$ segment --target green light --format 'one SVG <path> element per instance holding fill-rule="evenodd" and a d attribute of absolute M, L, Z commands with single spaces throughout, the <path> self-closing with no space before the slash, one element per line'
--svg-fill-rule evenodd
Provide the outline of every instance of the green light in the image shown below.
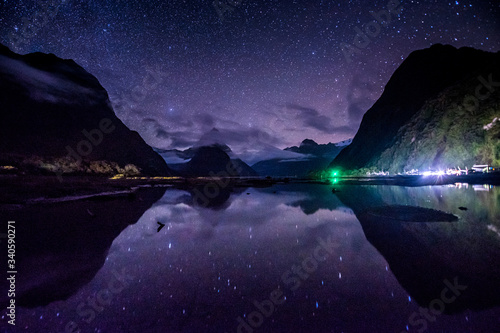
<path fill-rule="evenodd" d="M 339 172 L 335 170 L 332 170 L 331 173 L 331 177 L 335 177 L 339 176 Z"/>

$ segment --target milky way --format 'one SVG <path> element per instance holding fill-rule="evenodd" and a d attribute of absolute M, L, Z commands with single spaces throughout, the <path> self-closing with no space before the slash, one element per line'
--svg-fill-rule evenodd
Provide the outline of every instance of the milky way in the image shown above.
<path fill-rule="evenodd" d="M 494 52 L 500 51 L 500 4 L 496 1 L 266 1 L 261 0 L 183 1 L 122 1 L 118 0 L 86 1 L 71 0 L 19 1 L 3 0 L 0 4 L 0 41 L 20 54 L 40 51 L 72 59 L 96 76 L 109 93 L 116 112 L 126 125 L 137 131 L 153 146 L 164 148 L 185 148 L 197 141 L 201 135 L 214 127 L 267 141 L 281 148 L 297 144 L 306 137 L 321 143 L 334 142 L 352 137 L 356 132 L 363 114 L 381 94 L 388 79 L 411 51 L 439 43 L 460 47 L 467 46 Z"/>

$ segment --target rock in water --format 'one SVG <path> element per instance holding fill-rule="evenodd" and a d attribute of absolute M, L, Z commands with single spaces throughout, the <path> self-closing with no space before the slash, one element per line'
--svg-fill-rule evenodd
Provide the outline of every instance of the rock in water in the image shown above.
<path fill-rule="evenodd" d="M 392 221 L 411 222 L 451 222 L 459 220 L 457 216 L 437 210 L 413 206 L 392 205 L 390 206 L 385 206 L 366 209 L 362 214 L 372 218 L 379 218 L 381 223 L 386 220 Z"/>

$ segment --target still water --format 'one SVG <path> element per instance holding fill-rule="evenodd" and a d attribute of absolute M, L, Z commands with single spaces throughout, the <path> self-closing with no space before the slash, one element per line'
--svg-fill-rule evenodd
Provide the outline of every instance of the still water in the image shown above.
<path fill-rule="evenodd" d="M 30 245 L 23 255 L 24 275 L 20 274 L 16 328 L 3 326 L 13 332 L 350 332 L 500 332 L 500 188 L 488 186 L 444 186 L 422 187 L 378 186 L 336 186 L 338 192 L 332 193 L 331 186 L 290 184 L 263 188 L 243 188 L 225 189 L 208 203 L 192 198 L 199 192 L 170 188 L 141 190 L 141 195 L 134 199 L 84 202 L 30 208 L 18 216 L 19 242 Z M 448 222 L 436 212 L 424 209 L 425 222 L 415 222 L 415 214 L 405 213 L 402 206 L 421 207 L 455 215 L 458 219 Z"/>

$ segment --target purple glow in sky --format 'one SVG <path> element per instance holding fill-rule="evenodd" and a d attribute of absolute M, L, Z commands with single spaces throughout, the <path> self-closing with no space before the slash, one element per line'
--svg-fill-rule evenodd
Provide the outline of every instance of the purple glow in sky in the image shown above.
<path fill-rule="evenodd" d="M 424 48 L 436 43 L 450 44 L 456 47 L 468 46 L 495 52 L 500 50 L 500 5 L 495 1 L 296 1 L 244 0 L 230 8 L 216 8 L 211 1 L 121 1 L 117 0 L 87 1 L 74 0 L 28 1 L 3 0 L 0 4 L 0 41 L 21 54 L 39 51 L 73 59 L 98 78 L 109 93 L 117 114 L 130 128 L 138 131 L 150 145 L 168 149 L 189 147 L 214 126 L 222 131 L 236 132 L 251 140 L 264 141 L 280 148 L 298 144 L 307 137 L 320 143 L 337 142 L 354 136 L 364 113 L 380 95 L 391 74 L 413 50 Z"/>

